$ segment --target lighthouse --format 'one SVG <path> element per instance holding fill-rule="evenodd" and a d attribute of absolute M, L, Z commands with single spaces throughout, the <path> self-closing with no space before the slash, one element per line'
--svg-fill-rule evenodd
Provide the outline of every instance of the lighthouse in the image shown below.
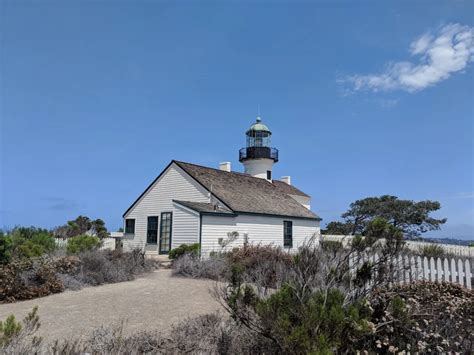
<path fill-rule="evenodd" d="M 257 117 L 255 122 L 246 132 L 246 147 L 239 150 L 239 160 L 244 166 L 246 174 L 256 177 L 272 181 L 272 170 L 273 166 L 278 160 L 278 149 L 271 147 L 271 132 L 267 126 L 263 124 L 261 118 Z"/>

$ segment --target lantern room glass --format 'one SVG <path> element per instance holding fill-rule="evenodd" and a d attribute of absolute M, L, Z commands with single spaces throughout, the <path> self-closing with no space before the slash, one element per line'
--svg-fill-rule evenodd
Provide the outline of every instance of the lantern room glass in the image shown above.
<path fill-rule="evenodd" d="M 261 131 L 249 130 L 247 133 L 247 147 L 271 147 L 271 133 L 266 131 Z"/>

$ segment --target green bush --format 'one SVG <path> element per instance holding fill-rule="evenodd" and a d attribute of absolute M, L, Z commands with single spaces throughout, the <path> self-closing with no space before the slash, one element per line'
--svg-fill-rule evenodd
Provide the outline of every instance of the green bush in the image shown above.
<path fill-rule="evenodd" d="M 447 254 L 446 253 L 443 247 L 439 245 L 435 244 L 430 244 L 432 245 L 427 245 L 420 247 L 418 252 L 420 256 L 427 257 L 429 258 L 432 257 L 436 258 L 445 256 Z"/>
<path fill-rule="evenodd" d="M 32 353 L 39 354 L 42 339 L 35 335 L 40 325 L 39 321 L 39 317 L 37 314 L 38 306 L 35 306 L 32 311 L 27 314 L 22 323 L 16 320 L 15 316 L 12 314 L 6 318 L 6 319 L 3 323 L 0 319 L 0 353 L 4 354 L 23 353 Z"/>
<path fill-rule="evenodd" d="M 6 235 L 1 231 L 0 232 L 0 265 L 9 263 L 10 262 L 12 255 L 12 249 L 13 245 L 12 240 L 10 236 Z"/>
<path fill-rule="evenodd" d="M 16 227 L 7 233 L 0 232 L 0 264 L 5 264 L 16 258 L 28 258 L 41 256 L 41 255 L 52 252 L 56 247 L 55 240 L 51 233 L 44 229 L 32 227 Z"/>
<path fill-rule="evenodd" d="M 49 253 L 55 250 L 56 246 L 55 239 L 50 234 L 44 233 L 40 233 L 33 236 L 29 239 L 22 240 L 21 242 L 17 240 L 17 246 L 20 256 L 27 257 L 27 258 L 40 256 L 46 253 Z"/>
<path fill-rule="evenodd" d="M 101 244 L 101 242 L 99 238 L 92 236 L 84 235 L 73 237 L 68 239 L 67 248 L 67 252 L 70 254 L 74 254 L 99 248 Z"/>
<path fill-rule="evenodd" d="M 314 354 L 331 354 L 338 350 L 343 350 L 342 353 L 352 352 L 350 345 L 352 339 L 356 339 L 370 332 L 370 325 L 369 321 L 370 311 L 363 303 L 345 304 L 345 295 L 339 289 L 330 289 L 326 291 L 307 292 L 303 297 L 290 285 L 286 285 L 268 298 L 261 298 L 257 296 L 251 286 L 246 285 L 233 289 L 228 306 L 242 318 L 242 306 L 256 314 L 259 321 L 259 327 L 263 334 L 268 334 L 278 346 L 277 353 Z"/>
<path fill-rule="evenodd" d="M 189 254 L 198 255 L 199 253 L 200 247 L 199 243 L 194 243 L 196 244 L 182 244 L 178 247 L 174 249 L 170 250 L 168 257 L 173 260 L 178 258 L 184 255 L 185 254 Z"/>
<path fill-rule="evenodd" d="M 16 321 L 15 317 L 12 313 L 11 315 L 7 317 L 5 321 L 3 323 L 0 319 L 0 345 L 4 345 L 9 343 L 11 339 L 19 334 L 22 328 L 21 323 Z"/>

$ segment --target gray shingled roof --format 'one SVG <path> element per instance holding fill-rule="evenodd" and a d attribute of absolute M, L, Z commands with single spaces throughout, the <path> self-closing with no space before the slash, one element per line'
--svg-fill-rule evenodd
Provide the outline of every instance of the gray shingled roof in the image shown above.
<path fill-rule="evenodd" d="M 301 196 L 310 197 L 310 196 L 298 189 L 292 185 L 288 185 L 288 184 L 282 181 L 277 180 L 273 180 L 273 182 L 272 183 L 276 185 L 276 187 L 282 191 L 283 192 L 290 195 L 297 195 Z"/>
<path fill-rule="evenodd" d="M 301 218 L 318 219 L 320 218 L 288 195 L 290 194 L 308 196 L 299 190 L 282 182 L 272 183 L 264 179 L 253 177 L 249 175 L 235 172 L 229 172 L 188 163 L 177 161 L 173 161 L 207 189 L 215 196 L 229 207 L 233 212 L 240 213 L 265 214 Z"/>
<path fill-rule="evenodd" d="M 215 204 L 209 203 L 198 202 L 190 201 L 177 200 L 173 200 L 173 202 L 175 202 L 183 206 L 191 209 L 198 212 L 218 214 L 234 214 L 233 212 L 224 206 L 216 206 Z"/>

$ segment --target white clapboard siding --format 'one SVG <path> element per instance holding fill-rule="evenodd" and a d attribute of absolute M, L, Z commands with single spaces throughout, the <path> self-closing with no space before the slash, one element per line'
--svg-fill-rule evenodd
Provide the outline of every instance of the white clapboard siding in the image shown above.
<path fill-rule="evenodd" d="M 173 163 L 168 168 L 147 192 L 130 211 L 126 214 L 125 218 L 135 219 L 135 231 L 134 235 L 125 235 L 123 241 L 125 251 L 135 248 L 145 248 L 146 244 L 147 224 L 147 216 L 158 216 L 160 222 L 161 212 L 176 212 L 173 200 L 180 200 L 200 202 L 209 202 L 208 192 L 178 166 Z M 198 232 L 195 227 L 195 221 L 191 221 L 187 224 L 191 229 L 184 234 L 183 227 L 177 230 L 180 234 L 177 240 L 178 244 L 180 238 L 186 239 L 187 238 L 193 242 L 198 239 Z M 173 215 L 172 231 L 176 230 L 175 218 L 185 218 L 181 213 L 178 217 Z M 157 246 L 152 246 L 155 250 L 146 247 L 147 252 L 157 252 Z M 185 236 L 186 233 L 195 233 L 194 237 Z M 176 242 L 172 240 L 173 248 Z"/>
<path fill-rule="evenodd" d="M 472 261 L 467 258 L 454 257 L 442 258 L 436 258 L 405 256 L 400 256 L 393 262 L 398 266 L 393 278 L 401 283 L 406 283 L 414 282 L 418 280 L 422 280 L 436 282 L 449 282 L 456 283 L 469 289 L 472 289 L 474 275 L 472 267 Z M 378 258 L 377 254 L 370 256 L 364 254 L 358 262 L 359 267 L 365 261 L 369 260 L 375 263 Z M 349 259 L 349 268 L 355 272 L 355 261 L 356 257 Z M 370 281 L 367 286 L 371 286 L 374 282 Z"/>
<path fill-rule="evenodd" d="M 227 239 L 227 233 L 235 231 L 239 233 L 239 237 L 233 242 L 227 246 L 227 250 L 236 247 L 243 246 L 245 233 L 247 235 L 249 244 L 267 244 L 283 247 L 283 221 L 293 221 L 293 249 L 295 250 L 314 235 L 320 233 L 319 221 L 315 220 L 294 219 L 288 218 L 259 216 L 251 215 L 240 215 L 233 217 L 228 217 L 207 215 L 203 215 L 202 220 L 201 243 L 201 252 L 204 257 L 210 254 L 208 253 L 223 251 L 219 243 L 219 238 Z"/>
<path fill-rule="evenodd" d="M 176 248 L 183 244 L 190 244 L 199 243 L 199 238 L 200 218 L 199 213 L 184 207 L 176 203 L 175 202 L 173 212 L 173 218 L 172 241 L 172 248 Z"/>

